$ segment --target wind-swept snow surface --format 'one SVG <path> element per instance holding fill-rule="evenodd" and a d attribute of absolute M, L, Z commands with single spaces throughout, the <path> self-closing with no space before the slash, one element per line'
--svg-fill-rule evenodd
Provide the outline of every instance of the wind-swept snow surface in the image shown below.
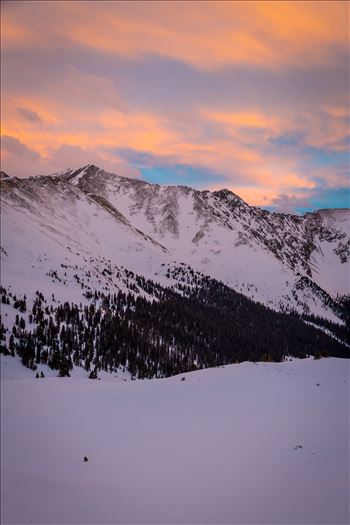
<path fill-rule="evenodd" d="M 16 358 L 2 356 L 2 523 L 70 524 L 105 523 L 236 523 L 293 524 L 349 523 L 349 361 L 340 359 L 300 360 L 275 364 L 245 363 L 152 381 L 95 381 L 79 378 L 56 378 L 34 379 L 34 372 L 24 368 Z"/>

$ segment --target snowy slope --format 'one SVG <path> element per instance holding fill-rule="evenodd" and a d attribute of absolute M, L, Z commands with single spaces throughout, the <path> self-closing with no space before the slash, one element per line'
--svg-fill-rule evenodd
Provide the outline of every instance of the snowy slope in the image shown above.
<path fill-rule="evenodd" d="M 13 287 L 19 293 L 33 293 L 34 289 L 40 288 L 61 298 L 77 298 L 81 291 L 81 281 L 88 282 L 92 289 L 123 288 L 123 284 L 117 276 L 117 270 L 123 267 L 167 285 L 174 284 L 166 276 L 168 266 L 175 267 L 184 262 L 196 270 L 224 282 L 236 290 L 273 308 L 312 313 L 336 320 L 335 312 L 326 304 L 338 294 L 348 294 L 349 254 L 349 210 L 322 210 L 303 217 L 271 213 L 248 205 L 227 189 L 216 192 L 199 191 L 183 186 L 161 186 L 108 173 L 93 165 L 67 170 L 49 177 L 36 177 L 22 180 L 6 177 L 1 180 L 2 194 L 2 264 L 4 285 Z M 306 289 L 299 282 L 305 276 L 323 290 L 324 294 L 315 293 L 312 285 Z M 107 264 L 113 275 L 106 279 L 102 273 Z M 61 280 L 49 278 L 54 271 Z M 68 266 L 62 274 L 62 264 Z"/>
<path fill-rule="evenodd" d="M 169 244 L 168 248 L 175 251 L 192 241 L 196 246 L 202 239 L 210 245 L 207 238 L 214 226 L 224 227 L 231 231 L 231 239 L 237 247 L 245 244 L 263 246 L 294 269 L 311 273 L 312 269 L 308 263 L 309 256 L 317 247 L 319 239 L 334 243 L 334 248 L 343 249 L 344 258 L 348 258 L 350 252 L 346 248 L 350 225 L 349 210 L 322 210 L 307 214 L 303 217 L 272 213 L 250 206 L 237 196 L 228 190 L 222 190 L 214 192 L 196 190 L 183 186 L 161 186 L 138 180 L 119 177 L 92 166 L 88 166 L 74 172 L 61 176 L 83 190 L 104 196 L 119 209 L 137 226 L 158 239 L 162 239 Z M 210 246 L 214 252 L 216 246 Z"/>
<path fill-rule="evenodd" d="M 299 296 L 295 302 L 292 293 L 300 276 L 307 275 L 332 296 L 347 293 L 349 289 L 349 264 L 350 246 L 349 242 L 350 210 L 321 210 L 303 217 L 271 213 L 248 205 L 236 195 L 227 190 L 213 192 L 196 190 L 183 186 L 161 186 L 138 180 L 119 177 L 92 166 L 88 166 L 60 176 L 85 191 L 102 195 L 126 216 L 130 222 L 166 246 L 176 260 L 184 261 L 196 269 L 221 280 L 256 300 L 277 308 L 281 305 L 298 307 L 297 302 L 303 303 L 315 313 L 324 314 L 322 307 L 314 296 L 311 300 Z"/>
<path fill-rule="evenodd" d="M 37 289 L 50 296 L 53 292 L 56 298 L 63 300 L 81 300 L 82 280 L 92 289 L 110 289 L 116 282 L 119 288 L 123 288 L 123 282 L 117 276 L 118 268 L 124 266 L 131 270 L 138 271 L 147 276 L 153 276 L 156 269 L 169 259 L 165 248 L 131 225 L 128 220 L 124 217 L 108 203 L 97 197 L 91 197 L 68 184 L 51 177 L 41 177 L 22 180 L 7 180 L 2 187 L 1 253 L 2 275 L 2 283 L 5 287 L 10 286 L 15 292 L 32 296 Z M 51 275 L 55 272 L 61 281 Z M 102 273 L 106 267 L 110 273 Z"/>
<path fill-rule="evenodd" d="M 70 524 L 93 523 L 257 523 L 264 524 L 349 523 L 349 426 L 349 361 L 330 358 L 317 361 L 310 359 L 275 364 L 247 363 L 202 371 L 162 380 L 127 382 L 96 381 L 60 378 L 34 379 L 34 372 L 25 368 L 13 357 L 1 357 L 3 374 L 1 404 L 2 523 Z"/>
<path fill-rule="evenodd" d="M 311 255 L 311 260 L 314 267 L 313 276 L 314 281 L 320 286 L 331 292 L 344 293 L 344 284 L 348 294 L 350 290 L 349 248 L 350 244 L 349 236 L 350 228 L 350 214 L 348 209 L 339 209 L 335 210 L 320 210 L 314 214 L 318 226 L 323 232 L 319 236 L 317 248 Z M 334 236 L 335 232 L 341 232 L 342 239 L 335 241 Z"/>

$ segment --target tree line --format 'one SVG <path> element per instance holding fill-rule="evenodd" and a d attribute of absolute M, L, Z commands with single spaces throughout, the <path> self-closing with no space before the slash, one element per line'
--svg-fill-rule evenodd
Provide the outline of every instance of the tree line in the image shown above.
<path fill-rule="evenodd" d="M 304 318 L 320 326 L 321 330 L 305 323 L 301 316 L 295 313 L 279 313 L 249 299 L 216 280 L 199 274 L 182 279 L 176 288 L 167 288 L 137 275 L 133 285 L 137 290 L 107 294 L 97 291 L 89 295 L 89 303 L 85 305 L 70 303 L 56 304 L 46 300 L 38 290 L 30 307 L 25 298 L 17 298 L 4 288 L 0 289 L 2 303 L 14 307 L 18 312 L 11 330 L 0 323 L 1 352 L 19 355 L 24 365 L 33 369 L 40 363 L 46 364 L 63 376 L 69 376 L 73 365 L 84 367 L 90 374 L 90 378 L 96 378 L 100 369 L 113 373 L 126 368 L 134 378 L 154 378 L 165 377 L 198 369 L 245 361 L 281 361 L 290 356 L 302 358 L 311 355 L 317 358 L 324 356 L 349 357 L 349 349 L 346 344 L 329 336 L 322 329 L 326 328 L 344 340 L 347 330 L 315 317 Z"/>

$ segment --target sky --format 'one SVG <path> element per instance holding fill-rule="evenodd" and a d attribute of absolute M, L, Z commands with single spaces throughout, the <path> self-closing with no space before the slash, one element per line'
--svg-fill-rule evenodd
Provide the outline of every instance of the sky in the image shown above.
<path fill-rule="evenodd" d="M 69 167 L 93 164 L 112 172 L 161 184 L 178 184 L 213 190 L 227 187 L 250 204 L 278 211 L 298 213 L 319 208 L 349 206 L 349 3 L 333 1 L 261 2 L 185 2 L 3 1 L 1 12 L 1 149 L 2 169 L 11 175 L 22 177 L 56 172 Z"/>

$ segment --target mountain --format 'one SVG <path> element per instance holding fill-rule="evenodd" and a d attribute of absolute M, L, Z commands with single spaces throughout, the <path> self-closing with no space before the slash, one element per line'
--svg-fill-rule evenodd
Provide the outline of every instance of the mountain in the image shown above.
<path fill-rule="evenodd" d="M 176 284 L 173 269 L 184 263 L 196 271 L 221 281 L 236 291 L 277 310 L 295 310 L 300 312 L 317 314 L 334 321 L 338 318 L 334 306 L 337 295 L 348 294 L 350 209 L 321 210 L 301 216 L 272 213 L 249 205 L 229 190 L 201 191 L 184 186 L 163 186 L 118 176 L 90 165 L 76 169 L 70 169 L 56 174 L 22 179 L 6 177 L 1 179 L 2 223 L 2 256 L 3 282 L 19 292 L 31 293 L 33 287 L 49 288 L 61 298 L 78 297 L 81 291 L 74 281 L 73 274 L 86 281 L 86 272 L 90 273 L 91 289 L 120 288 L 124 284 L 113 274 L 107 278 L 103 274 L 106 264 L 125 268 L 167 286 Z M 63 281 L 52 283 L 51 272 L 56 272 Z M 62 275 L 61 263 L 67 265 L 66 276 Z"/>
<path fill-rule="evenodd" d="M 243 361 L 282 360 L 289 356 L 304 357 L 308 355 L 349 357 L 347 278 L 349 267 L 349 210 L 322 210 L 302 216 L 276 214 L 250 206 L 228 189 L 213 192 L 196 190 L 185 186 L 161 186 L 119 176 L 90 165 L 53 174 L 22 179 L 7 176 L 1 178 L 1 266 L 2 270 L 0 344 L 2 352 L 20 356 L 24 365 L 34 369 L 40 364 L 47 364 L 62 376 L 69 375 L 74 366 L 84 367 L 93 380 L 101 370 L 117 373 L 130 373 L 133 378 L 162 377 L 197 369 Z"/>

